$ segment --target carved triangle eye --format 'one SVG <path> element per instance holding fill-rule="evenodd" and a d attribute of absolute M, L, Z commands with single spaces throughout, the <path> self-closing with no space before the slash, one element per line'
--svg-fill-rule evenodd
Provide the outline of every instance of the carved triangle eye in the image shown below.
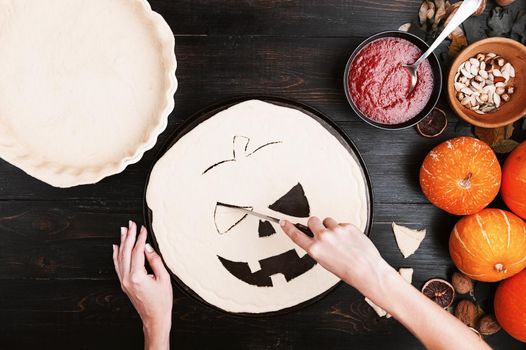
<path fill-rule="evenodd" d="M 235 209 L 226 207 L 222 205 L 216 204 L 214 212 L 214 221 L 216 229 L 219 234 L 224 234 L 230 231 L 247 217 L 247 214 Z M 254 208 L 247 206 L 242 208 L 251 210 Z"/>
<path fill-rule="evenodd" d="M 261 220 L 260 219 L 258 229 L 259 237 L 267 237 L 272 235 L 276 233 L 275 229 L 269 221 L 265 221 Z"/>
<path fill-rule="evenodd" d="M 304 189 L 300 183 L 295 186 L 273 204 L 269 206 L 269 209 L 287 215 L 297 217 L 310 217 L 310 208 L 308 200 L 305 195 Z"/>

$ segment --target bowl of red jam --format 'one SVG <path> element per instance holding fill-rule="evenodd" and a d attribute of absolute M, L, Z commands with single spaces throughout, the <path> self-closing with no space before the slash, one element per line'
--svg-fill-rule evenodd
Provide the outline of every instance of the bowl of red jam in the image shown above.
<path fill-rule="evenodd" d="M 442 74 L 440 65 L 436 56 L 432 53 L 419 67 L 417 73 L 418 81 L 413 91 L 410 91 L 411 81 L 410 73 L 402 64 L 413 64 L 429 47 L 423 40 L 410 33 L 398 31 L 388 31 L 376 34 L 366 39 L 354 50 L 347 63 L 344 76 L 344 84 L 346 97 L 352 108 L 359 117 L 368 123 L 378 128 L 392 130 L 402 129 L 415 125 L 427 116 L 434 108 L 440 96 L 442 85 Z"/>

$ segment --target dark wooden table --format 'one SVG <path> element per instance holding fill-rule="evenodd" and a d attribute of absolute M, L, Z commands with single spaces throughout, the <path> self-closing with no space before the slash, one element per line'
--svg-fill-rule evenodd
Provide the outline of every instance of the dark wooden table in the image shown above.
<path fill-rule="evenodd" d="M 180 84 L 176 96 L 176 107 L 170 118 L 169 126 L 153 151 L 149 151 L 139 163 L 95 185 L 64 189 L 56 189 L 34 179 L 4 161 L 0 161 L 0 349 L 138 349 L 142 347 L 141 323 L 130 302 L 120 290 L 111 259 L 111 245 L 119 237 L 119 229 L 129 218 L 142 222 L 142 205 L 145 180 L 156 153 L 169 134 L 188 117 L 205 106 L 229 98 L 249 94 L 269 94 L 297 100 L 317 108 L 332 118 L 356 143 L 368 166 L 374 187 L 375 216 L 372 239 L 384 257 L 395 267 L 414 267 L 414 285 L 418 288 L 430 277 L 445 277 L 453 270 L 447 247 L 449 232 L 457 219 L 433 207 L 421 194 L 418 183 L 418 168 L 426 153 L 437 143 L 461 133 L 455 131 L 456 119 L 452 115 L 447 133 L 437 139 L 428 140 L 417 135 L 413 128 L 392 133 L 376 129 L 362 122 L 348 107 L 342 88 L 342 74 L 347 57 L 363 38 L 376 32 L 393 29 L 415 18 L 420 1 L 332 0 L 317 1 L 261 0 L 151 0 L 152 8 L 164 16 L 176 34 L 177 76 Z M 380 319 L 353 288 L 342 283 L 324 299 L 297 312 L 270 318 L 240 318 L 209 309 L 181 292 L 177 286 L 174 290 L 173 347 L 184 349 L 421 349 L 419 342 L 393 319 Z M 390 226 L 392 221 L 418 228 L 427 227 L 428 235 L 416 254 L 404 260 L 397 247 Z M 523 345 L 501 332 L 486 339 L 497 349 L 525 349 Z"/>

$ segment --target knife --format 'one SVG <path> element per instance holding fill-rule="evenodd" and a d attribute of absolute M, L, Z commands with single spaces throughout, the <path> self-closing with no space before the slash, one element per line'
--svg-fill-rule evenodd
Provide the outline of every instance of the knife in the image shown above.
<path fill-rule="evenodd" d="M 278 218 L 270 216 L 257 212 L 238 206 L 219 202 L 217 204 L 221 206 L 238 210 L 244 212 L 244 213 L 261 219 L 279 224 L 281 222 Z M 296 228 L 305 234 L 310 237 L 314 237 L 314 233 L 306 226 L 297 222 L 296 224 L 293 224 Z"/>

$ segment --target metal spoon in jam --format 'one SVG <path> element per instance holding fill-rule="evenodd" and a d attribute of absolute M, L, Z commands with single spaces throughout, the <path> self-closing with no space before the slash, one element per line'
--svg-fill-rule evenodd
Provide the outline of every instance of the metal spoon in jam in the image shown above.
<path fill-rule="evenodd" d="M 476 11 L 483 0 L 464 0 L 450 21 L 446 26 L 442 32 L 428 49 L 415 63 L 402 65 L 407 68 L 411 75 L 411 86 L 409 92 L 410 94 L 414 89 L 418 81 L 417 72 L 418 68 L 423 61 L 438 47 L 440 43 L 444 40 L 462 23 Z"/>

